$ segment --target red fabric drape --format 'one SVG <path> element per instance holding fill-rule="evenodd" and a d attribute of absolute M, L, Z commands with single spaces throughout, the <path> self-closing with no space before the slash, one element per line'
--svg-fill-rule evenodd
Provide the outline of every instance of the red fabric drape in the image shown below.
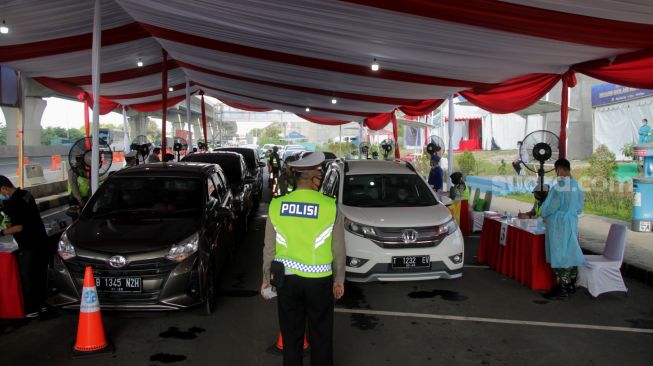
<path fill-rule="evenodd" d="M 363 124 L 368 128 L 375 130 L 379 130 L 385 127 L 389 123 L 390 123 L 394 115 L 394 112 L 389 112 L 387 113 L 381 113 L 375 116 L 366 118 Z"/>
<path fill-rule="evenodd" d="M 400 158 L 400 150 L 398 136 L 398 129 L 397 120 L 394 112 L 392 112 L 391 115 L 391 119 L 393 127 L 393 136 L 395 144 L 395 158 Z"/>
<path fill-rule="evenodd" d="M 150 102 L 143 103 L 130 105 L 129 107 L 140 112 L 150 112 L 157 111 L 162 109 L 162 101 L 159 100 Z M 173 106 L 185 99 L 185 95 L 181 95 L 183 96 L 179 96 L 167 99 L 167 104 Z"/>
<path fill-rule="evenodd" d="M 560 79 L 562 75 L 556 74 L 531 74 L 508 80 L 488 88 L 478 88 L 461 92 L 459 93 L 473 104 L 493 113 L 503 114 L 516 112 L 530 106 L 546 94 Z"/>
<path fill-rule="evenodd" d="M 604 59 L 577 64 L 572 67 L 573 70 L 604 81 L 630 87 L 646 89 L 653 89 L 653 48 L 645 50 L 618 56 L 612 60 L 608 59 Z"/>
<path fill-rule="evenodd" d="M 204 140 L 205 143 L 208 143 L 207 132 L 206 113 L 205 109 L 205 105 L 204 92 L 200 90 L 201 100 L 201 113 L 202 125 Z"/>
<path fill-rule="evenodd" d="M 428 99 L 430 100 L 425 100 L 420 103 L 416 105 L 405 105 L 398 108 L 401 111 L 408 116 L 421 116 L 429 114 L 433 111 L 437 109 L 444 101 L 444 99 Z"/>
<path fill-rule="evenodd" d="M 350 121 L 341 120 L 329 118 L 328 117 L 312 116 L 300 114 L 296 114 L 298 116 L 310 122 L 311 122 L 324 125 L 333 125 L 333 126 L 346 124 L 350 122 Z"/>
<path fill-rule="evenodd" d="M 272 111 L 273 109 L 265 107 L 258 106 L 250 104 L 242 103 L 224 99 L 220 99 L 220 101 L 224 103 L 224 104 L 237 109 L 254 112 L 265 112 Z"/>
<path fill-rule="evenodd" d="M 43 77 L 35 77 L 34 79 L 44 86 L 57 92 L 70 97 L 75 97 L 79 100 L 88 102 L 89 109 L 93 104 L 93 95 L 87 92 L 80 87 L 51 78 Z M 119 106 L 119 104 L 111 100 L 104 97 L 100 97 L 100 114 L 103 115 L 110 112 Z"/>
<path fill-rule="evenodd" d="M 477 150 L 481 149 L 481 139 L 482 119 L 478 118 L 468 119 L 468 132 L 469 150 Z"/>
<path fill-rule="evenodd" d="M 564 159 L 566 157 L 567 139 L 566 134 L 567 130 L 568 114 L 568 88 L 576 86 L 577 81 L 575 75 L 573 71 L 567 71 L 562 77 L 562 85 L 561 108 L 561 117 L 560 136 L 560 140 L 559 157 Z"/>
<path fill-rule="evenodd" d="M 167 62 L 163 62 L 162 63 L 162 87 L 161 91 L 162 95 L 162 150 L 162 156 L 164 156 L 167 152 L 166 123 L 167 124 L 167 112 L 168 78 L 168 73 Z M 162 49 L 162 59 L 165 61 L 167 60 L 167 51 L 164 49 Z"/>

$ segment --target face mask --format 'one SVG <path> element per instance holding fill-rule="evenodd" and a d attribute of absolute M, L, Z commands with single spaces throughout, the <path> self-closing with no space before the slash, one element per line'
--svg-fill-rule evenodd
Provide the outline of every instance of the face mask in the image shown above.
<path fill-rule="evenodd" d="M 2 194 L 0 194 L 0 201 L 5 201 L 9 200 L 10 197 L 6 195 Z"/>

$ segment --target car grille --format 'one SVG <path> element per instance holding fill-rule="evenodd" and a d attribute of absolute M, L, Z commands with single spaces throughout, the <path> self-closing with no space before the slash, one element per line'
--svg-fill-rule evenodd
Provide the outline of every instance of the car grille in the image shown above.
<path fill-rule="evenodd" d="M 83 278 L 86 266 L 91 266 L 96 277 L 140 277 L 144 281 L 150 279 L 163 279 L 162 283 L 163 285 L 169 274 L 178 264 L 162 258 L 143 261 L 132 262 L 122 268 L 117 269 L 109 266 L 105 261 L 87 258 L 76 257 L 66 262 L 66 264 L 73 277 L 81 281 Z M 105 304 L 119 303 L 121 305 L 133 303 L 143 304 L 152 303 L 156 303 L 161 292 L 161 288 L 150 290 L 143 288 L 143 293 L 134 293 L 122 292 L 118 293 L 106 292 L 98 292 L 100 303 Z"/>
<path fill-rule="evenodd" d="M 370 238 L 374 243 L 383 248 L 394 248 L 398 249 L 403 248 L 419 248 L 434 247 L 440 244 L 443 238 L 442 236 L 436 236 L 437 226 L 429 226 L 427 227 L 399 228 L 391 227 L 375 227 L 376 236 Z M 415 242 L 411 243 L 405 243 L 402 235 L 405 230 L 412 230 L 410 229 L 417 231 L 417 236 Z"/>

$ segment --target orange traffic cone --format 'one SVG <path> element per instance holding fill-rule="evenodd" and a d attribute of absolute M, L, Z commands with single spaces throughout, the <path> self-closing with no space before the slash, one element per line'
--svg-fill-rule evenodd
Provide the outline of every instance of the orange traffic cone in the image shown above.
<path fill-rule="evenodd" d="M 25 156 L 23 158 L 23 165 L 25 165 L 29 164 L 29 157 Z M 19 176 L 21 174 L 20 170 L 20 166 L 18 166 L 16 171 L 16 175 Z"/>
<path fill-rule="evenodd" d="M 81 302 L 80 307 L 80 312 L 77 336 L 73 351 L 73 356 L 77 356 L 94 355 L 100 353 L 113 352 L 113 348 L 106 340 L 95 283 L 91 267 L 87 265 L 85 272 Z"/>
<path fill-rule="evenodd" d="M 276 341 L 275 347 L 277 350 L 282 351 L 283 349 L 283 341 L 281 332 L 279 330 L 278 336 L 277 343 Z M 309 348 L 309 343 L 306 334 L 304 334 L 304 340 L 303 349 L 306 350 Z"/>

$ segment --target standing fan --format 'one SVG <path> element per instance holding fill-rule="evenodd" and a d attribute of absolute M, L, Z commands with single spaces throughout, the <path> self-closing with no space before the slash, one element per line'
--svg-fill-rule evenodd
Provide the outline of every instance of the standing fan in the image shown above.
<path fill-rule="evenodd" d="M 150 143 L 145 135 L 137 135 L 130 145 L 130 151 L 136 151 L 137 155 L 137 160 L 140 156 L 140 161 L 144 164 L 148 155 L 149 155 L 151 142 Z"/>
<path fill-rule="evenodd" d="M 367 142 L 363 142 L 360 147 L 361 151 L 361 159 L 363 154 L 365 155 L 365 159 L 369 159 L 370 144 Z"/>
<path fill-rule="evenodd" d="M 428 140 L 428 142 L 425 148 L 427 154 L 431 157 L 437 153 L 438 152 L 444 151 L 446 149 L 444 141 L 440 136 L 435 135 L 431 135 Z"/>
<path fill-rule="evenodd" d="M 180 137 L 175 137 L 173 141 L 173 151 L 176 153 L 178 162 L 180 159 L 180 152 L 182 151 L 186 151 L 188 150 L 188 146 L 187 142 L 184 138 Z"/>
<path fill-rule="evenodd" d="M 555 161 L 559 158 L 559 149 L 560 141 L 559 137 L 550 131 L 543 130 L 539 130 L 530 133 L 523 139 L 521 149 L 528 153 L 528 162 L 522 162 L 526 168 L 538 174 L 539 182 L 542 191 L 544 191 L 544 174 L 551 171 L 555 168 L 551 165 L 545 169 L 545 163 Z"/>
<path fill-rule="evenodd" d="M 197 141 L 197 145 L 199 150 L 202 151 L 208 151 L 208 144 L 202 139 L 201 139 Z"/>
<path fill-rule="evenodd" d="M 92 144 L 91 138 L 83 138 L 76 141 L 71 148 L 69 152 L 69 163 L 72 170 L 79 176 L 90 179 L 92 154 L 91 148 Z M 99 141 L 99 152 L 100 156 L 98 170 L 98 176 L 102 176 L 108 172 L 112 164 L 113 157 L 113 153 L 109 145 L 108 145 L 103 141 Z"/>
<path fill-rule="evenodd" d="M 384 159 L 388 160 L 388 157 L 395 147 L 395 143 L 394 140 L 390 139 L 384 139 L 381 143 L 380 145 Z"/>

